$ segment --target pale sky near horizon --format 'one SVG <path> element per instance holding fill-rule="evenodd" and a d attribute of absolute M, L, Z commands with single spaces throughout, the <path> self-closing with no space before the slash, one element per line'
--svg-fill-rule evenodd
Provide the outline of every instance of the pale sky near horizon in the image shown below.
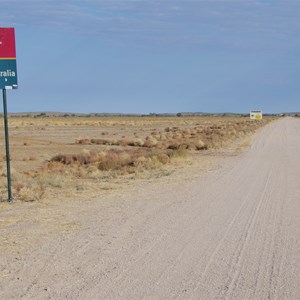
<path fill-rule="evenodd" d="M 259 109 L 270 113 L 299 111 L 300 77 L 300 1 L 278 0 L 249 0 L 221 1 L 207 0 L 73 0 L 0 0 L 0 27 L 15 27 L 16 33 L 18 77 L 19 90 L 8 91 L 8 112 L 53 111 L 91 113 L 111 112 L 126 113 L 226 112 L 247 112 L 252 109 Z"/>

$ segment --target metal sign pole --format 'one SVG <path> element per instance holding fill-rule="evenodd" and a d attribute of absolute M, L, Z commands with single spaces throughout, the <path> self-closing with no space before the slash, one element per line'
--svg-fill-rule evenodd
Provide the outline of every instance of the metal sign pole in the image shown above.
<path fill-rule="evenodd" d="M 4 120 L 5 134 L 6 152 L 6 156 L 7 174 L 7 182 L 8 196 L 8 200 L 9 202 L 13 200 L 13 198 L 11 188 L 11 178 L 10 161 L 9 142 L 8 126 L 7 109 L 7 108 L 6 89 L 3 89 L 3 104 Z"/>
<path fill-rule="evenodd" d="M 6 153 L 7 175 L 8 202 L 13 200 L 11 188 L 11 176 L 10 161 L 9 144 L 8 123 L 7 108 L 6 89 L 16 89 L 18 86 L 17 76 L 16 55 L 15 36 L 15 32 L 14 28 L 0 28 L 0 89 L 2 89 L 3 95 L 3 103 L 4 121 L 5 133 Z"/>

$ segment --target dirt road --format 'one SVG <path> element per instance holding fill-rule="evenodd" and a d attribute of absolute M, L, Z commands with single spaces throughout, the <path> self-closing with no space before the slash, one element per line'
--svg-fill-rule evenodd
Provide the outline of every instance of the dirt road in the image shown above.
<path fill-rule="evenodd" d="M 80 224 L 79 228 L 70 234 L 61 235 L 54 239 L 48 239 L 43 243 L 16 257 L 1 257 L 0 299 L 188 299 L 300 299 L 300 119 L 285 118 L 266 127 L 259 133 L 250 149 L 240 156 L 226 159 L 222 167 L 192 180 L 160 185 L 154 183 L 138 186 L 133 190 L 117 194 L 103 201 L 91 200 L 83 207 L 68 207 L 69 211 L 74 215 L 74 220 Z"/>

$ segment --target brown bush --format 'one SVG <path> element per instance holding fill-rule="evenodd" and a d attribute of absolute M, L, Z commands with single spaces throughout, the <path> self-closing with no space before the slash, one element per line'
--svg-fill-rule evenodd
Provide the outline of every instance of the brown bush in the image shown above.
<path fill-rule="evenodd" d="M 97 153 L 93 152 L 89 153 L 73 154 L 60 154 L 53 157 L 50 161 L 51 162 L 59 162 L 66 165 L 75 164 L 73 163 L 82 164 L 90 164 L 95 162 L 98 160 L 98 156 Z"/>
<path fill-rule="evenodd" d="M 163 164 L 165 164 L 170 163 L 170 158 L 167 154 L 163 153 L 158 155 L 157 154 L 158 161 Z"/>
<path fill-rule="evenodd" d="M 136 138 L 136 139 L 133 140 L 128 142 L 128 145 L 131 146 L 140 147 L 144 146 L 144 141 L 141 139 Z"/>
<path fill-rule="evenodd" d="M 107 154 L 103 160 L 99 162 L 98 166 L 99 170 L 106 171 L 115 169 L 118 167 L 122 166 L 122 163 L 119 157 L 116 153 L 107 153 Z"/>
<path fill-rule="evenodd" d="M 179 149 L 180 145 L 180 142 L 176 140 L 173 140 L 169 141 L 168 149 L 175 150 Z"/>
<path fill-rule="evenodd" d="M 195 141 L 194 141 L 193 145 L 195 146 L 196 150 L 203 150 L 207 149 L 207 145 L 201 140 L 199 139 Z"/>
<path fill-rule="evenodd" d="M 158 142 L 156 139 L 151 136 L 147 136 L 145 141 L 144 142 L 144 147 L 146 147 L 150 148 L 156 146 Z"/>
<path fill-rule="evenodd" d="M 75 143 L 85 145 L 91 144 L 91 140 L 87 138 L 84 139 L 76 140 Z"/>
<path fill-rule="evenodd" d="M 102 145 L 106 145 L 111 143 L 107 140 L 103 139 L 91 139 L 91 143 L 93 144 Z"/>
<path fill-rule="evenodd" d="M 167 144 L 169 143 L 162 141 L 164 142 L 160 141 L 155 145 L 156 150 L 157 149 L 161 149 L 162 150 L 167 149 L 169 145 Z"/>

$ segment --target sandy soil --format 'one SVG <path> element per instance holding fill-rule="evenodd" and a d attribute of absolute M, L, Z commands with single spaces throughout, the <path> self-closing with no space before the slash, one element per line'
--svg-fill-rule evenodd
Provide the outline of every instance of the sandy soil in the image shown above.
<path fill-rule="evenodd" d="M 241 155 L 227 155 L 219 157 L 210 172 L 198 172 L 195 166 L 176 176 L 170 176 L 149 182 L 138 181 L 124 189 L 100 195 L 85 201 L 64 201 L 61 205 L 35 204 L 14 204 L 14 210 L 4 206 L 1 211 L 2 218 L 11 216 L 14 212 L 26 215 L 28 223 L 23 228 L 24 222 L 16 223 L 3 229 L 1 235 L 16 234 L 16 239 L 1 240 L 1 244 L 8 243 L 0 256 L 0 299 L 198 299 L 299 299 L 300 295 L 300 182 L 300 120 L 286 118 L 269 125 L 260 131 L 250 149 Z M 44 216 L 47 220 L 39 221 Z"/>

